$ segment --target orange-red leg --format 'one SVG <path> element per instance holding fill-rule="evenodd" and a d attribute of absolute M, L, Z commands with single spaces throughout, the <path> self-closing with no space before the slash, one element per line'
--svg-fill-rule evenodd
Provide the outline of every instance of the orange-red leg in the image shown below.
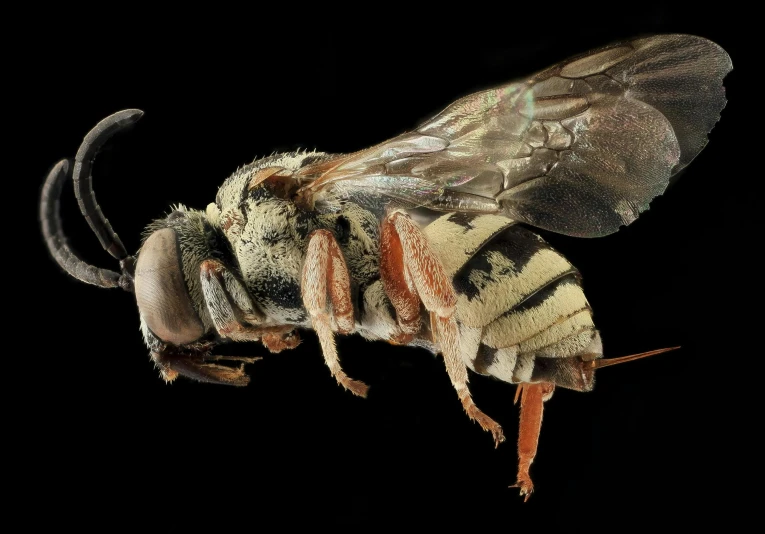
<path fill-rule="evenodd" d="M 284 350 L 294 349 L 300 344 L 301 340 L 297 332 L 294 331 L 294 327 L 288 325 L 281 327 L 274 327 L 267 329 L 263 329 L 261 340 L 264 346 L 272 353 L 278 353 Z"/>
<path fill-rule="evenodd" d="M 446 273 L 441 262 L 432 250 L 425 236 L 408 216 L 399 212 L 393 212 L 383 222 L 381 237 L 382 245 L 381 277 L 386 291 L 396 311 L 401 329 L 405 332 L 416 324 L 418 329 L 411 333 L 419 331 L 419 301 L 431 313 L 434 339 L 440 346 L 448 375 L 469 417 L 480 424 L 483 429 L 491 432 L 497 445 L 505 439 L 501 426 L 481 411 L 474 403 L 468 387 L 467 367 L 460 353 L 459 333 L 454 315 L 457 299 L 451 280 Z"/>
<path fill-rule="evenodd" d="M 521 392 L 521 407 L 518 446 L 519 464 L 516 484 L 510 487 L 520 487 L 520 494 L 525 497 L 524 502 L 528 500 L 534 488 L 529 472 L 530 467 L 536 455 L 543 416 L 543 403 L 552 396 L 555 387 L 553 383 L 542 382 L 533 384 L 527 383 L 521 384 L 517 387 Z"/>
<path fill-rule="evenodd" d="M 356 395 L 365 397 L 369 387 L 362 382 L 350 379 L 341 368 L 334 339 L 331 319 L 334 318 L 337 330 L 343 333 L 351 332 L 354 326 L 349 273 L 341 251 L 333 235 L 328 230 L 316 230 L 311 234 L 302 273 L 302 299 L 311 318 L 314 330 L 318 336 L 326 363 L 338 383 Z M 332 317 L 328 305 L 328 296 L 332 306 Z"/>
<path fill-rule="evenodd" d="M 387 218 L 382 222 L 381 237 L 381 259 L 380 263 L 381 277 L 385 291 L 396 311 L 398 325 L 404 335 L 410 337 L 419 332 L 421 327 L 420 311 L 421 302 L 405 267 L 404 254 L 401 241 L 391 218 Z"/>
<path fill-rule="evenodd" d="M 502 428 L 499 424 L 479 409 L 475 404 L 469 391 L 467 367 L 461 357 L 459 350 L 459 341 L 457 324 L 453 317 L 435 317 L 436 333 L 436 339 L 441 347 L 447 372 L 465 411 L 470 418 L 478 423 L 486 431 L 491 432 L 497 447 L 505 440 Z"/>

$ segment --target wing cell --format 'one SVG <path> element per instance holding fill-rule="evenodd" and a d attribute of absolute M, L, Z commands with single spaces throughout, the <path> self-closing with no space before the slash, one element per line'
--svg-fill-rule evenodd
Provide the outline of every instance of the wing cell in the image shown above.
<path fill-rule="evenodd" d="M 588 237 L 607 235 L 634 221 L 655 197 L 663 193 L 672 178 L 700 152 L 726 103 L 722 81 L 733 65 L 724 50 L 710 40 L 688 35 L 660 35 L 611 45 L 564 61 L 526 79 L 463 97 L 417 129 L 359 153 L 339 158 L 335 166 L 300 170 L 312 195 L 337 195 L 383 208 L 391 203 L 402 207 L 499 213 L 537 227 L 569 235 Z"/>

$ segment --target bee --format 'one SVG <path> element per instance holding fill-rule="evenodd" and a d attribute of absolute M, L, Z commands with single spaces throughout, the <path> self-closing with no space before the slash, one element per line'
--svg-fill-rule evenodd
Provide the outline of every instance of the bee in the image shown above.
<path fill-rule="evenodd" d="M 470 371 L 517 385 L 515 401 L 520 400 L 519 463 L 515 485 L 527 500 L 534 489 L 529 470 L 536 454 L 544 407 L 558 386 L 579 391 L 592 391 L 596 369 L 670 350 L 661 349 L 627 357 L 604 359 L 603 345 L 576 268 L 531 228 L 577 237 L 606 236 L 633 222 L 702 149 L 726 102 L 722 81 L 733 65 L 725 51 L 710 40 L 688 35 L 659 35 L 616 43 L 568 59 L 527 78 L 463 97 L 415 129 L 352 155 L 305 151 L 273 154 L 237 169 L 219 188 L 215 200 L 202 211 L 180 205 L 148 225 L 138 254 L 130 255 L 99 207 L 93 191 L 91 172 L 97 152 L 114 135 L 142 117 L 141 110 L 123 110 L 104 119 L 85 137 L 72 164 L 65 159 L 53 167 L 44 183 L 40 203 L 41 228 L 51 255 L 68 274 L 84 282 L 106 288 L 121 288 L 135 294 L 143 337 L 161 377 L 169 383 L 181 376 L 208 383 L 243 386 L 250 381 L 244 367 L 258 358 L 220 356 L 212 349 L 225 342 L 258 341 L 274 354 L 298 346 L 302 329 L 315 331 L 330 374 L 348 391 L 365 398 L 369 387 L 343 371 L 334 336 L 355 333 L 367 339 L 423 348 L 442 357 L 447 373 L 467 415 L 492 435 L 496 446 L 505 440 L 502 427 L 474 403 L 468 385 Z M 104 249 L 121 263 L 119 272 L 90 265 L 71 249 L 63 232 L 58 205 L 64 183 L 71 177 L 80 209 Z"/>

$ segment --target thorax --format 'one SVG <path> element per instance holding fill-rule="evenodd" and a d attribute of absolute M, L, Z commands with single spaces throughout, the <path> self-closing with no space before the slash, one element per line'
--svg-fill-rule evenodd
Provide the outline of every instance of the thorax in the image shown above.
<path fill-rule="evenodd" d="M 302 265 L 311 233 L 319 229 L 326 229 L 332 232 L 341 247 L 351 275 L 354 294 L 363 289 L 379 276 L 379 235 L 378 220 L 374 214 L 353 203 L 340 203 L 332 210 L 325 213 L 302 209 L 290 200 L 281 198 L 265 183 L 251 188 L 252 176 L 263 166 L 254 164 L 235 172 L 219 190 L 215 203 L 207 208 L 208 217 L 220 226 L 231 245 L 241 277 L 257 304 L 271 320 L 277 323 L 308 326 L 308 318 L 302 304 L 301 289 Z M 297 168 L 303 155 L 284 156 L 272 164 Z"/>

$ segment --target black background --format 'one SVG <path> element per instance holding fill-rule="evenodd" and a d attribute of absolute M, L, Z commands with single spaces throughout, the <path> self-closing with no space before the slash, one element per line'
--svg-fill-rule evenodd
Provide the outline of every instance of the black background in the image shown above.
<path fill-rule="evenodd" d="M 737 478 L 753 469 L 753 409 L 757 383 L 753 361 L 762 356 L 752 307 L 760 273 L 756 259 L 760 197 L 758 177 L 744 166 L 759 156 L 744 130 L 757 127 L 742 90 L 748 66 L 738 16 L 637 6 L 592 18 L 582 7 L 559 13 L 554 24 L 542 24 L 554 8 L 530 7 L 500 13 L 458 13 L 448 22 L 416 25 L 398 12 L 385 13 L 386 29 L 345 31 L 341 23 L 304 32 L 285 24 L 244 18 L 226 31 L 211 21 L 151 24 L 148 18 L 119 19 L 66 32 L 39 27 L 35 37 L 44 50 L 17 49 L 19 72 L 10 85 L 21 92 L 9 110 L 20 115 L 10 159 L 24 164 L 11 178 L 27 187 L 19 200 L 24 230 L 32 230 L 10 253 L 15 274 L 5 280 L 9 291 L 30 292 L 8 335 L 24 342 L 6 379 L 19 396 L 12 417 L 23 476 L 15 487 L 20 500 L 47 512 L 26 517 L 33 523 L 49 517 L 82 523 L 96 522 L 96 510 L 117 524 L 159 512 L 163 526 L 184 520 L 244 521 L 251 526 L 340 523 L 366 531 L 378 524 L 468 525 L 513 529 L 539 525 L 567 529 L 700 525 L 714 519 L 734 519 L 747 512 Z M 581 270 L 608 358 L 679 344 L 683 350 L 599 372 L 595 390 L 588 395 L 559 389 L 547 405 L 538 456 L 531 470 L 537 491 L 525 505 L 515 491 L 517 419 L 513 386 L 480 376 L 470 378 L 477 405 L 503 425 L 509 441 L 495 451 L 490 437 L 464 415 L 440 360 L 427 353 L 349 337 L 338 341 L 346 372 L 372 385 L 368 400 L 357 399 L 337 386 L 325 367 L 314 335 L 307 331 L 298 350 L 269 356 L 261 346 L 225 346 L 220 352 L 264 355 L 265 359 L 251 366 L 252 384 L 241 390 L 182 381 L 166 386 L 151 365 L 138 328 L 138 314 L 131 294 L 87 286 L 68 277 L 48 258 L 34 215 L 40 186 L 48 169 L 61 158 L 73 157 L 84 134 L 102 118 L 122 108 L 138 107 L 147 113 L 137 126 L 108 145 L 96 161 L 94 186 L 102 208 L 130 251 L 136 251 L 143 227 L 178 202 L 203 209 L 227 175 L 255 157 L 300 147 L 336 152 L 356 151 L 410 129 L 460 96 L 532 73 L 568 56 L 622 38 L 665 32 L 693 33 L 714 40 L 730 53 L 735 69 L 726 80 L 729 102 L 708 146 L 674 186 L 631 226 L 607 238 L 584 240 L 543 234 Z M 69 188 L 61 206 L 70 242 L 87 260 L 116 269 L 78 213 Z"/>

